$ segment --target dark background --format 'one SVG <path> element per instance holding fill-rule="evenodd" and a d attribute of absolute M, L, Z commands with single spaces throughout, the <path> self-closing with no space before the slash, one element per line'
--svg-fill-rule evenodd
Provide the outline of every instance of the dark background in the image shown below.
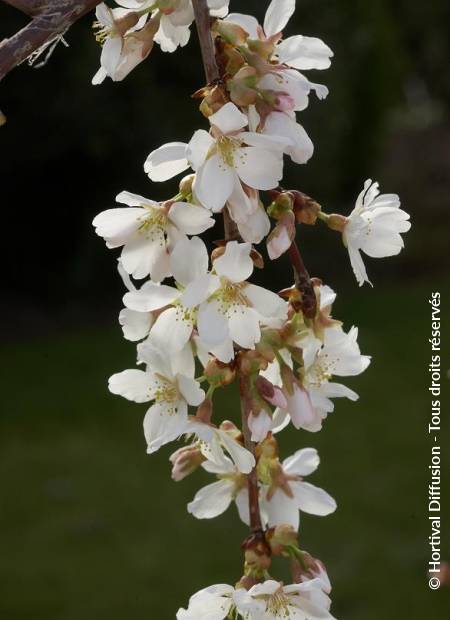
<path fill-rule="evenodd" d="M 196 39 L 172 56 L 157 50 L 122 83 L 92 87 L 90 81 L 99 64 L 99 49 L 92 35 L 89 15 L 67 33 L 68 49 L 59 45 L 46 67 L 35 70 L 24 65 L 10 74 L 0 86 L 0 108 L 9 120 L 0 130 L 0 189 L 3 255 L 1 324 L 3 377 L 0 447 L 1 508 L 0 616 L 10 620 L 56 620 L 151 617 L 171 618 L 192 592 L 211 583 L 236 580 L 240 573 L 239 544 L 246 532 L 231 512 L 212 522 L 198 522 L 185 513 L 185 505 L 207 477 L 199 474 L 177 485 L 169 480 L 168 449 L 147 458 L 141 431 L 141 408 L 108 395 L 105 382 L 108 375 L 133 363 L 133 346 L 123 341 L 116 323 L 122 288 L 115 270 L 115 257 L 95 235 L 90 223 L 97 212 L 113 206 L 115 194 L 124 189 L 158 199 L 174 195 L 177 183 L 153 185 L 144 174 L 142 164 L 152 149 L 171 140 L 188 141 L 194 129 L 205 125 L 190 94 L 203 84 Z M 344 248 L 335 234 L 321 227 L 300 231 L 300 241 L 309 270 L 340 292 L 335 313 L 348 326 L 359 324 L 363 352 L 373 354 L 374 362 L 364 376 L 348 383 L 362 395 L 359 404 L 339 403 L 319 436 L 285 431 L 286 453 L 307 445 L 319 447 L 323 464 L 312 480 L 337 497 L 339 512 L 326 519 L 305 516 L 301 545 L 327 562 L 334 586 L 334 615 L 347 620 L 448 618 L 449 592 L 429 592 L 426 575 L 429 533 L 426 510 L 429 459 L 428 422 L 429 297 L 432 290 L 442 290 L 444 317 L 449 305 L 450 96 L 448 2 L 440 0 L 425 3 L 303 0 L 286 32 L 322 37 L 336 53 L 330 71 L 308 73 L 312 80 L 328 84 L 331 94 L 323 103 L 314 99 L 300 118 L 317 148 L 308 166 L 286 166 L 285 186 L 301 189 L 322 203 L 325 210 L 348 213 L 367 176 L 380 181 L 382 191 L 399 193 L 414 222 L 402 255 L 366 264 L 375 289 L 356 287 Z M 0 38 L 10 35 L 27 20 L 14 10 L 0 4 Z M 283 259 L 267 268 L 266 284 L 278 287 L 290 283 L 290 269 Z M 261 2 L 231 0 L 231 9 L 262 15 Z M 233 417 L 234 393 L 226 392 L 220 404 L 226 417 Z M 449 337 L 444 329 L 443 371 L 447 372 Z M 442 444 L 448 443 L 448 423 L 444 422 Z M 448 537 L 445 533 L 443 555 L 449 558 Z M 221 236 L 218 224 L 211 237 Z"/>

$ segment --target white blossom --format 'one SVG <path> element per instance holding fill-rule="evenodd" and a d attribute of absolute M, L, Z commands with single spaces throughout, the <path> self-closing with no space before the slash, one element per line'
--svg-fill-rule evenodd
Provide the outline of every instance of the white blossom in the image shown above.
<path fill-rule="evenodd" d="M 202 466 L 207 472 L 217 476 L 218 480 L 201 488 L 196 494 L 193 500 L 188 505 L 188 512 L 199 519 L 211 519 L 223 513 L 229 506 L 233 500 L 235 501 L 241 517 L 244 522 L 248 522 L 248 495 L 245 477 L 240 472 L 234 464 L 228 457 L 224 457 L 219 464 L 209 460 L 203 461 Z"/>
<path fill-rule="evenodd" d="M 102 3 L 96 6 L 97 21 L 94 25 L 96 29 L 96 39 L 103 44 L 100 61 L 101 65 L 91 82 L 95 85 L 102 83 L 106 77 L 110 77 L 113 81 L 121 81 L 141 62 L 148 56 L 152 48 L 156 28 L 154 22 L 147 22 L 148 14 L 140 15 L 134 11 L 121 8 L 110 9 L 106 4 Z"/>
<path fill-rule="evenodd" d="M 289 140 L 242 130 L 248 125 L 248 118 L 230 101 L 209 118 L 211 134 L 204 130 L 196 130 L 189 144 L 177 143 L 169 143 L 152 152 L 147 159 L 144 168 L 150 178 L 154 181 L 166 180 L 190 167 L 196 172 L 193 188 L 194 194 L 201 204 L 214 211 L 220 211 L 241 182 L 254 189 L 268 190 L 276 187 L 282 176 L 283 163 L 282 156 L 283 149 Z"/>
<path fill-rule="evenodd" d="M 233 595 L 234 591 L 234 587 L 224 584 L 218 584 L 206 588 L 193 595 L 190 599 L 188 609 L 180 609 L 176 616 L 177 620 L 223 620 L 228 617 L 234 606 Z"/>
<path fill-rule="evenodd" d="M 242 588 L 236 589 L 233 596 L 238 612 L 247 620 L 285 620 L 289 618 L 293 620 L 335 620 L 329 612 L 330 600 L 322 589 L 322 581 L 318 579 L 310 580 L 304 583 L 288 585 L 270 579 L 255 585 L 247 591 Z"/>
<path fill-rule="evenodd" d="M 261 509 L 264 519 L 269 526 L 288 524 L 298 531 L 300 520 L 300 512 L 305 512 L 309 514 L 320 516 L 327 516 L 336 510 L 336 502 L 327 492 L 303 480 L 304 477 L 309 475 L 317 469 L 320 461 L 317 451 L 312 448 L 306 448 L 298 451 L 293 455 L 284 460 L 281 464 L 281 471 L 270 486 L 262 485 L 261 492 Z"/>
<path fill-rule="evenodd" d="M 126 272 L 137 278 L 143 278 L 150 274 L 152 281 L 159 282 L 170 275 L 169 258 L 170 251 L 178 240 L 203 232 L 215 224 L 207 209 L 188 203 L 178 202 L 159 203 L 125 191 L 116 196 L 116 202 L 128 205 L 127 207 L 119 207 L 101 212 L 93 221 L 97 234 L 105 239 L 108 248 L 115 248 L 123 246 L 121 261 Z"/>
<path fill-rule="evenodd" d="M 205 394 L 197 381 L 193 378 L 194 372 L 194 366 L 190 362 L 190 356 L 181 354 L 168 358 L 163 350 L 159 350 L 147 344 L 139 347 L 140 360 L 146 364 L 146 370 L 129 369 L 111 376 L 109 380 L 109 389 L 114 394 L 120 395 L 129 400 L 140 403 L 154 401 L 153 405 L 148 409 L 144 419 L 144 433 L 148 444 L 147 453 L 153 453 L 163 445 L 178 438 L 184 432 L 188 416 L 188 405 L 197 406 L 205 399 Z"/>
<path fill-rule="evenodd" d="M 207 300 L 200 305 L 197 322 L 199 336 L 203 343 L 209 347 L 210 352 L 224 362 L 229 362 L 233 357 L 233 343 L 251 350 L 261 338 L 261 324 L 280 328 L 287 315 L 287 304 L 276 294 L 246 281 L 253 271 L 253 262 L 250 256 L 251 244 L 233 241 L 227 243 L 224 254 L 215 260 L 213 266 L 216 277 L 214 290 Z"/>
<path fill-rule="evenodd" d="M 380 195 L 378 183 L 374 183 L 369 179 L 364 183 L 364 188 L 359 195 L 354 208 L 347 220 L 343 230 L 343 240 L 348 250 L 352 267 L 359 285 L 361 286 L 366 282 L 370 283 L 360 252 L 362 251 L 372 258 L 381 258 L 399 254 L 404 246 L 403 240 L 400 233 L 405 233 L 410 229 L 409 214 L 400 208 L 400 198 L 395 194 L 384 194 Z"/>

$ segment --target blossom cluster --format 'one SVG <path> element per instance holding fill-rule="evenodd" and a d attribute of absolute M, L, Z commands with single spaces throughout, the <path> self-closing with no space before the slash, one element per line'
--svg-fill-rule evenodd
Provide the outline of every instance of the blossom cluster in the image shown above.
<path fill-rule="evenodd" d="M 307 447 L 280 461 L 278 435 L 288 424 L 311 433 L 320 431 L 337 397 L 357 401 L 358 395 L 338 379 L 358 375 L 368 367 L 371 357 L 361 354 L 356 326 L 347 331 L 331 314 L 336 295 L 330 287 L 310 276 L 294 258 L 294 285 L 276 293 L 250 282 L 254 269 L 263 266 L 262 254 L 254 247 L 264 241 L 271 261 L 296 250 L 297 227 L 321 222 L 340 233 L 359 285 L 369 281 L 360 252 L 375 258 L 397 254 L 403 246 L 401 234 L 409 230 L 409 217 L 394 194 L 380 195 L 377 183 L 367 180 L 350 215 L 326 214 L 318 203 L 300 191 L 280 188 L 285 155 L 298 164 L 305 164 L 313 154 L 313 144 L 296 115 L 308 106 L 311 92 L 324 100 L 328 88 L 310 81 L 302 71 L 328 69 L 333 54 L 327 45 L 315 37 L 282 35 L 295 9 L 295 0 L 271 0 L 262 26 L 251 16 L 228 12 L 228 0 L 208 0 L 218 65 L 224 78 L 196 92 L 209 127 L 197 129 L 188 142 L 171 142 L 151 151 L 143 167 L 152 182 L 163 182 L 183 173 L 178 194 L 160 203 L 124 190 L 115 198 L 120 205 L 97 214 L 92 224 L 110 249 L 121 248 L 118 269 L 126 289 L 119 318 L 125 339 L 136 343 L 136 367 L 110 376 L 109 391 L 137 403 L 150 403 L 143 422 L 148 454 L 183 437 L 186 442 L 171 455 L 172 479 L 179 481 L 200 467 L 215 477 L 215 481 L 200 489 L 186 508 L 197 519 L 213 519 L 235 502 L 240 519 L 255 531 L 251 510 L 255 509 L 254 484 L 261 531 L 258 554 L 249 542 L 245 556 L 244 576 L 235 587 L 220 584 L 199 591 L 177 615 L 178 620 L 235 618 L 330 618 L 330 584 L 323 565 L 297 546 L 301 512 L 324 516 L 336 510 L 336 501 L 326 492 L 303 480 L 320 465 L 317 450 Z M 187 43 L 194 16 L 192 0 L 120 0 L 118 9 L 98 5 L 98 39 L 103 43 L 101 67 L 93 82 L 100 83 L 106 76 L 120 81 L 149 54 L 155 42 L 169 53 Z M 243 413 L 242 429 L 235 422 L 217 419 L 213 408 L 217 390 L 239 382 Z M 289 557 L 293 566 L 293 585 L 286 585 L 270 577 L 270 555 Z M 214 226 L 220 213 L 234 229 L 209 252 L 200 235 Z M 269 204 L 265 205 L 262 191 L 267 193 Z"/>

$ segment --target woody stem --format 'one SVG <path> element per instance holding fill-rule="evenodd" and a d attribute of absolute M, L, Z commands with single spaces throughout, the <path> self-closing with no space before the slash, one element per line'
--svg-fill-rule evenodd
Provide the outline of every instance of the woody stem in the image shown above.
<path fill-rule="evenodd" d="M 207 0 L 192 0 L 197 30 L 203 63 L 206 80 L 209 86 L 220 79 L 221 75 L 216 60 L 214 42 L 212 37 L 210 28 L 211 22 Z M 223 209 L 224 235 L 226 241 L 239 238 L 239 233 L 235 224 L 231 218 L 226 207 Z"/>
<path fill-rule="evenodd" d="M 249 505 L 250 525 L 252 532 L 259 532 L 263 530 L 261 519 L 259 504 L 259 491 L 256 465 L 247 477 L 249 501 Z M 242 428 L 245 446 L 255 457 L 255 444 L 251 439 L 251 432 L 248 423 L 249 413 L 250 415 L 248 388 L 249 390 L 248 378 L 240 374 L 240 390 L 241 406 Z"/>
<path fill-rule="evenodd" d="M 211 35 L 209 11 L 206 0 L 192 0 L 196 24 L 206 78 L 208 85 L 221 78 L 216 61 L 214 43 Z M 259 493 L 256 466 L 248 476 L 250 525 L 253 532 L 262 531 L 262 526 L 259 505 Z M 254 455 L 255 451 L 255 445 L 251 440 L 251 433 L 248 424 L 248 417 L 250 413 L 248 405 L 248 379 L 241 375 L 240 384 L 242 423 L 245 447 Z M 225 207 L 223 212 L 224 220 L 225 240 L 236 239 L 236 228 Z"/>

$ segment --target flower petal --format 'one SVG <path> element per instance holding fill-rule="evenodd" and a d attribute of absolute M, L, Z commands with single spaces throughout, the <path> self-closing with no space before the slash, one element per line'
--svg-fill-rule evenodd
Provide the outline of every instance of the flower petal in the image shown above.
<path fill-rule="evenodd" d="M 239 150 L 239 155 L 235 159 L 235 165 L 236 171 L 241 180 L 247 185 L 255 189 L 267 190 L 272 189 L 277 186 L 283 175 L 283 160 L 281 155 L 277 152 L 258 147 L 244 147 Z"/>
<path fill-rule="evenodd" d="M 295 0 L 272 0 L 266 12 L 264 22 L 264 31 L 267 37 L 280 33 L 284 29 L 295 10 Z"/>
<path fill-rule="evenodd" d="M 206 130 L 196 130 L 187 146 L 186 152 L 186 156 L 190 164 L 194 171 L 197 171 L 199 167 L 203 164 L 207 157 L 209 150 L 214 146 L 215 142 L 211 135 Z"/>
<path fill-rule="evenodd" d="M 199 382 L 194 379 L 181 374 L 177 376 L 178 386 L 181 394 L 188 404 L 192 406 L 198 406 L 204 401 L 205 397 L 205 393 L 200 387 Z"/>
<path fill-rule="evenodd" d="M 302 476 L 306 476 L 314 472 L 317 468 L 319 466 L 320 460 L 317 450 L 313 448 L 307 448 L 296 451 L 296 453 L 284 460 L 282 466 L 285 473 L 289 475 Z"/>
<path fill-rule="evenodd" d="M 174 142 L 166 144 L 151 152 L 144 165 L 144 169 L 152 181 L 161 182 L 170 179 L 187 169 L 189 165 L 186 155 L 186 144 L 181 142 Z"/>
<path fill-rule="evenodd" d="M 307 70 L 314 69 L 323 70 L 329 68 L 333 54 L 332 50 L 322 41 L 317 38 L 300 35 L 296 35 L 283 40 L 277 47 L 276 50 L 280 63 L 286 64 L 300 70 Z"/>
<path fill-rule="evenodd" d="M 152 314 L 148 312 L 139 312 L 125 308 L 121 310 L 119 317 L 119 322 L 122 327 L 122 330 L 125 338 L 130 341 L 138 341 L 147 337 L 153 322 Z"/>
<path fill-rule="evenodd" d="M 173 287 L 165 285 L 160 285 L 150 281 L 146 281 L 141 288 L 134 291 L 130 291 L 124 295 L 123 300 L 125 306 L 131 310 L 137 311 L 141 313 L 145 312 L 149 312 L 160 309 L 175 302 L 180 295 L 179 291 Z"/>
<path fill-rule="evenodd" d="M 301 511 L 320 516 L 326 516 L 334 512 L 337 507 L 335 500 L 327 493 L 323 490 L 309 483 L 301 481 L 290 482 L 291 489 L 294 495 L 298 507 Z"/>
<path fill-rule="evenodd" d="M 170 257 L 170 265 L 171 271 L 176 281 L 185 286 L 192 282 L 197 278 L 206 275 L 208 268 L 209 256 L 205 244 L 199 237 L 194 237 L 190 239 L 186 239 L 177 243 Z"/>
<path fill-rule="evenodd" d="M 234 103 L 228 102 L 215 113 L 208 117 L 211 124 L 219 128 L 222 133 L 225 134 L 231 133 L 239 130 L 248 125 L 248 119 L 246 115 L 242 113 Z"/>
<path fill-rule="evenodd" d="M 150 454 L 156 451 L 162 446 L 176 439 L 185 432 L 187 420 L 187 406 L 184 401 L 180 401 L 175 412 L 169 410 L 166 404 L 162 403 L 155 403 L 147 412 L 143 420 L 144 433 L 147 443 L 147 453 Z"/>
<path fill-rule="evenodd" d="M 187 203 L 176 202 L 171 207 L 169 211 L 169 218 L 175 225 L 178 229 L 188 235 L 195 235 L 200 234 L 215 225 L 215 220 L 211 217 L 211 213 L 203 207 Z"/>
<path fill-rule="evenodd" d="M 236 174 L 233 168 L 226 164 L 218 153 L 216 153 L 207 159 L 197 172 L 193 185 L 193 191 L 199 202 L 206 207 L 214 211 L 220 211 L 230 196 L 234 187 Z"/>
<path fill-rule="evenodd" d="M 229 506 L 233 498 L 233 493 L 235 485 L 233 481 L 224 479 L 201 488 L 194 497 L 193 501 L 188 504 L 187 508 L 189 513 L 199 519 L 211 519 L 223 513 Z"/>
<path fill-rule="evenodd" d="M 226 246 L 225 251 L 221 256 L 214 261 L 214 268 L 218 275 L 226 278 L 232 282 L 237 283 L 243 282 L 252 274 L 254 265 L 250 256 L 251 248 L 251 244 L 247 243 L 239 243 L 236 241 L 229 241 Z"/>
<path fill-rule="evenodd" d="M 113 375 L 109 378 L 109 388 L 110 392 L 116 395 L 120 395 L 129 400 L 139 403 L 147 402 L 152 399 L 153 380 L 150 374 L 141 370 L 135 369 L 129 369 Z"/>

